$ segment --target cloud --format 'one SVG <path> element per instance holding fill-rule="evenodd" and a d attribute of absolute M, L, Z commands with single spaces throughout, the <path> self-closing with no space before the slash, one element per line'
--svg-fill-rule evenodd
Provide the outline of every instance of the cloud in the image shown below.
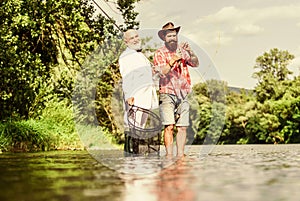
<path fill-rule="evenodd" d="M 242 36 L 257 36 L 261 34 L 266 31 L 270 31 L 270 29 L 276 29 L 276 21 L 282 21 L 295 22 L 295 26 L 297 21 L 299 22 L 300 18 L 300 5 L 286 5 L 284 6 L 276 6 L 256 8 L 239 8 L 235 6 L 228 6 L 222 8 L 216 12 L 209 15 L 204 16 L 200 18 L 196 21 L 197 26 L 201 27 L 205 27 L 204 30 L 211 33 L 207 36 L 210 38 L 215 37 L 213 33 L 219 30 L 222 32 L 221 37 L 222 41 L 222 45 L 229 45 L 232 40 L 231 38 L 234 38 Z M 212 40 L 211 43 L 212 44 L 216 42 L 216 40 Z M 296 25 L 300 26 L 300 23 Z"/>
<path fill-rule="evenodd" d="M 199 21 L 206 21 L 214 23 L 220 23 L 231 22 L 236 19 L 240 17 L 241 17 L 242 12 L 233 6 L 229 6 L 231 7 L 225 7 L 221 9 L 221 10 L 214 14 L 204 17 Z"/>
<path fill-rule="evenodd" d="M 238 25 L 235 27 L 233 32 L 236 34 L 241 35 L 255 35 L 259 33 L 263 32 L 264 28 L 261 27 L 253 24 L 241 24 L 243 25 Z"/>
<path fill-rule="evenodd" d="M 296 6 L 297 5 L 289 5 L 285 6 L 279 6 L 262 8 L 242 9 L 237 8 L 233 6 L 225 7 L 220 10 L 214 14 L 206 16 L 199 20 L 200 21 L 207 21 L 215 23 L 238 23 L 251 22 L 253 23 L 262 21 L 267 20 L 275 20 L 279 18 L 282 19 L 292 19 L 290 18 L 300 19 L 300 5 Z"/>

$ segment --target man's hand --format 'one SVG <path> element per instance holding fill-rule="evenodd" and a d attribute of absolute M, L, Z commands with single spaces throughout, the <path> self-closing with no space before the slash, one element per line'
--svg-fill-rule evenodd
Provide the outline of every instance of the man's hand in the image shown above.
<path fill-rule="evenodd" d="M 175 54 L 171 59 L 169 62 L 169 64 L 172 68 L 176 62 L 182 59 L 181 55 Z"/>
<path fill-rule="evenodd" d="M 191 63 L 193 67 L 195 67 L 199 66 L 199 62 L 198 58 L 192 50 L 190 45 L 186 42 L 184 42 L 180 44 L 180 48 L 181 48 L 188 52 L 191 58 Z"/>
<path fill-rule="evenodd" d="M 168 74 L 171 69 L 175 64 L 176 62 L 182 59 L 181 55 L 177 54 L 175 54 L 171 59 L 167 65 L 161 68 L 161 73 L 164 75 Z"/>
<path fill-rule="evenodd" d="M 134 105 L 134 97 L 131 97 L 126 100 L 126 101 L 128 104 L 129 105 Z"/>
<path fill-rule="evenodd" d="M 165 75 L 168 74 L 171 69 L 171 66 L 170 65 L 166 65 L 166 66 L 161 67 L 161 74 Z"/>
<path fill-rule="evenodd" d="M 185 50 L 190 53 L 191 52 L 191 48 L 189 44 L 187 42 L 184 42 L 180 43 L 180 48 L 184 49 Z"/>

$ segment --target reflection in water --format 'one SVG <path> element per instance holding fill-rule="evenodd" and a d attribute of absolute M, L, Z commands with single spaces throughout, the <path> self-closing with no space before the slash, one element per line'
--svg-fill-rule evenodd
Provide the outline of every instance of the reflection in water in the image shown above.
<path fill-rule="evenodd" d="M 159 198 L 159 200 L 164 201 L 178 201 L 182 200 L 187 201 L 194 201 L 196 198 L 196 194 L 195 190 L 191 184 L 195 183 L 196 182 L 196 178 L 191 175 L 194 175 L 188 172 L 191 171 L 190 164 L 188 159 L 183 158 L 183 159 L 177 161 L 174 165 L 169 168 L 164 169 L 159 175 L 157 179 L 156 186 L 156 192 Z"/>
<path fill-rule="evenodd" d="M 124 152 L 121 150 L 89 150 L 90 154 L 98 161 L 102 164 L 108 167 L 121 173 L 127 174 L 144 175 L 156 173 L 170 166 L 178 160 L 176 158 L 168 159 L 164 157 L 160 157 L 157 153 L 146 155 L 142 155 L 138 156 L 136 155 L 128 156 L 124 157 Z"/>
<path fill-rule="evenodd" d="M 192 201 L 213 201 L 217 200 L 242 201 L 298 201 L 300 194 L 299 190 L 300 186 L 300 145 L 227 145 L 225 146 L 216 146 L 213 152 L 205 158 L 199 158 L 198 152 L 191 151 L 190 155 L 182 160 L 178 160 L 172 165 L 158 173 L 150 175 L 127 175 L 119 176 L 124 180 L 125 186 L 125 191 L 121 200 L 128 201 L 136 200 L 155 201 L 179 201 L 183 200 Z"/>
<path fill-rule="evenodd" d="M 188 171 L 191 171 L 191 159 L 184 158 L 177 161 L 168 167 L 163 169 L 159 172 L 152 174 L 147 174 L 143 175 L 139 174 L 121 174 L 120 176 L 125 182 L 126 191 L 124 192 L 122 200 L 127 201 L 139 200 L 154 201 L 192 201 L 196 200 L 196 190 L 192 184 L 196 182 L 196 178 Z"/>
<path fill-rule="evenodd" d="M 111 201 L 118 200 L 122 193 L 124 186 L 123 181 L 117 176 L 115 172 L 98 163 L 85 151 L 57 151 L 53 152 L 25 153 L 6 153 L 0 154 L 0 200 L 3 201 L 81 201 L 87 200 L 92 201 Z"/>
<path fill-rule="evenodd" d="M 192 147 L 188 156 L 180 160 L 171 160 L 155 157 L 122 157 L 112 151 L 110 156 L 113 160 L 106 159 L 106 165 L 110 163 L 117 170 L 109 168 L 98 162 L 87 153 L 83 151 L 27 153 L 23 154 L 12 154 L 6 153 L 0 154 L 0 201 L 7 201 L 91 201 L 134 201 L 138 200 L 149 201 L 213 201 L 217 200 L 234 201 L 298 201 L 300 196 L 300 145 L 227 145 L 225 146 L 218 146 L 205 158 L 199 158 L 199 147 Z M 126 168 L 131 170 L 131 173 L 125 172 Z M 143 173 L 147 169 L 152 171 Z M 114 164 L 112 161 L 119 161 Z"/>

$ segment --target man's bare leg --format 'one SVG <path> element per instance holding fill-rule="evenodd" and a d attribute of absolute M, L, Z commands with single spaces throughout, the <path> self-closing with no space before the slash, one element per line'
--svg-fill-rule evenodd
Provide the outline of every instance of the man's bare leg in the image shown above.
<path fill-rule="evenodd" d="M 166 127 L 165 125 L 164 134 L 164 142 L 166 150 L 166 154 L 168 157 L 172 157 L 173 155 L 173 133 L 174 125 L 167 125 Z"/>
<path fill-rule="evenodd" d="M 177 152 L 177 156 L 180 157 L 184 156 L 184 149 L 186 141 L 186 127 L 177 127 L 178 131 L 177 135 L 176 136 Z"/>

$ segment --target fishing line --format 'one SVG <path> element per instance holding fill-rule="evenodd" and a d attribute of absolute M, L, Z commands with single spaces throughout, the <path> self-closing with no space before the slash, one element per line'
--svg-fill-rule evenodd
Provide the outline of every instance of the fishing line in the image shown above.
<path fill-rule="evenodd" d="M 122 14 L 118 12 L 113 9 L 109 3 L 112 3 L 117 5 L 117 3 L 108 1 L 109 0 L 102 0 L 110 9 L 111 11 L 117 14 Z"/>
<path fill-rule="evenodd" d="M 92 0 L 94 3 L 101 11 L 113 24 L 119 31 L 123 32 L 123 30 L 117 25 L 113 19 L 113 18 L 110 17 L 100 6 L 95 0 Z"/>

